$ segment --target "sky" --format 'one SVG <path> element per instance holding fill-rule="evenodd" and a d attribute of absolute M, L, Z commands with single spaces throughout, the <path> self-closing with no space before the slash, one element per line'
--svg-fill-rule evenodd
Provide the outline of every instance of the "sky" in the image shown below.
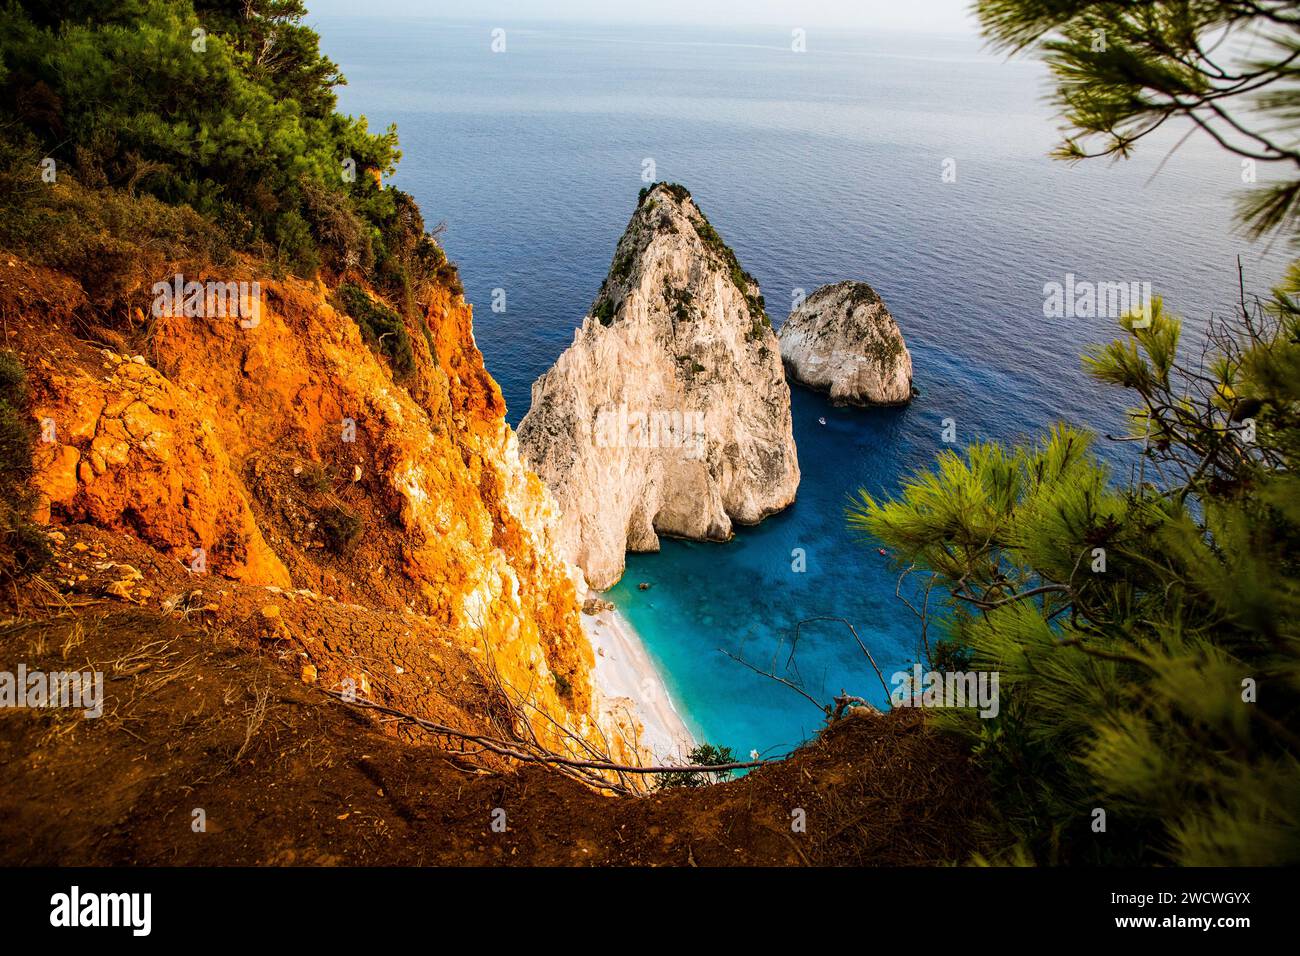
<path fill-rule="evenodd" d="M 793 27 L 836 27 L 934 33 L 976 33 L 973 17 L 969 13 L 973 0 L 654 0 L 648 4 L 618 0 L 475 0 L 471 3 L 442 0 L 332 0 L 306 0 L 311 16 L 411 16 L 513 20 L 575 20 L 674 24 L 731 25 L 777 25 Z"/>

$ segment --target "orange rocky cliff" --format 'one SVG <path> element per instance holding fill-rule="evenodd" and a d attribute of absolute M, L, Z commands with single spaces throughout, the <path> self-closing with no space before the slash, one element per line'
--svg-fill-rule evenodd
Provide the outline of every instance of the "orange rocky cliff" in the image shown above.
<path fill-rule="evenodd" d="M 90 310 L 79 285 L 59 273 L 15 263 L 5 270 L 0 303 L 14 346 L 30 372 L 35 414 L 44 431 L 34 459 L 42 520 L 57 524 L 84 523 L 135 537 L 178 566 L 195 567 L 195 587 L 216 579 L 327 595 L 335 600 L 406 616 L 434 642 L 452 640 L 513 691 L 537 704 L 538 724 L 563 723 L 585 736 L 593 732 L 592 651 L 578 621 L 581 574 L 560 559 L 554 540 L 558 509 L 540 480 L 522 466 L 500 391 L 486 371 L 473 338 L 470 306 L 439 284 L 426 293 L 422 316 L 406 316 L 415 368 L 399 382 L 320 281 L 263 281 L 260 320 L 252 329 L 229 317 L 163 316 L 149 323 L 139 309 L 131 331 L 90 341 L 72 331 Z M 226 273 L 185 279 L 230 281 Z"/>

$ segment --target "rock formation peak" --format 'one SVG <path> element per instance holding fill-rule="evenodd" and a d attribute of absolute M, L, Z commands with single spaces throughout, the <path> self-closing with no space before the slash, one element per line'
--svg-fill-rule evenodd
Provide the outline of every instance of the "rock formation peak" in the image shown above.
<path fill-rule="evenodd" d="M 520 448 L 562 507 L 560 544 L 596 588 L 610 587 L 623 573 L 625 551 L 657 551 L 661 534 L 701 540 L 727 540 L 736 524 L 753 524 L 793 502 L 800 477 L 791 426 L 790 399 L 779 350 L 757 281 L 744 270 L 684 187 L 661 182 L 645 190 L 615 252 L 610 271 L 570 347 L 533 386 L 531 408 L 519 427 Z"/>

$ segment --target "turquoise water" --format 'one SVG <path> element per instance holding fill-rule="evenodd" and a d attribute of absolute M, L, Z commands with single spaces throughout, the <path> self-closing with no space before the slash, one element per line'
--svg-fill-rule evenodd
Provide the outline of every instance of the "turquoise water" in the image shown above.
<path fill-rule="evenodd" d="M 444 241 L 474 304 L 477 341 L 517 423 L 527 409 L 531 384 L 563 351 L 594 296 L 636 201 L 645 158 L 655 160 L 655 178 L 683 182 L 762 288 L 778 324 L 796 291 L 847 278 L 869 280 L 895 313 L 912 351 L 920 398 L 905 410 L 835 410 L 816 394 L 794 389 L 794 426 L 803 478 L 795 506 L 721 545 L 666 541 L 660 554 L 633 556 L 612 597 L 641 634 L 696 734 L 742 753 L 790 747 L 819 726 L 819 712 L 796 694 L 728 659 L 725 649 L 765 666 L 799 619 L 828 614 L 851 620 L 887 674 L 916 657 L 915 619 L 894 596 L 897 569 L 844 527 L 844 508 L 858 487 L 885 493 L 941 450 L 942 420 L 956 420 L 959 440 L 1021 438 L 1061 419 L 1119 430 L 1123 397 L 1084 378 L 1077 355 L 1110 335 L 1110 319 L 1043 319 L 1043 286 L 1071 274 L 1093 281 L 1147 281 L 1195 326 L 1236 300 L 1236 256 L 1260 291 L 1281 275 L 1284 252 L 1250 245 L 1230 232 L 1233 197 L 1242 187 L 1239 161 L 1193 137 L 1156 173 L 1175 138 L 1147 143 L 1135 162 L 1071 167 L 1047 160 L 1056 132 L 1039 65 L 987 56 L 971 38 L 809 33 L 807 54 L 791 53 L 788 28 L 723 30 L 405 20 L 320 19 L 324 48 L 350 79 L 340 98 L 344 110 L 368 114 L 374 128 L 397 122 L 405 155 L 395 182 L 416 196 L 430 224 L 446 222 Z M 886 695 L 841 624 L 805 629 L 792 667 L 812 695 L 827 699 L 842 688 L 881 703 Z M 507 29 L 507 52 L 490 53 L 490 30 Z M 1102 442 L 1102 453 L 1123 468 L 1122 447 Z M 490 311 L 495 288 L 506 290 L 507 311 Z M 944 160 L 956 161 L 957 182 L 942 182 Z M 796 547 L 806 553 L 806 572 L 791 570 Z"/>

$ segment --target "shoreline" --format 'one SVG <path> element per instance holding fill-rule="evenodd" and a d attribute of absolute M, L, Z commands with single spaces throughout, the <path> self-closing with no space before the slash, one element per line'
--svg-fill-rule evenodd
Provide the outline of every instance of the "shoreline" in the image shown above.
<path fill-rule="evenodd" d="M 593 650 L 595 662 L 593 677 L 600 696 L 599 713 L 617 728 L 639 722 L 641 729 L 637 742 L 643 751 L 649 751 L 656 763 L 685 762 L 686 756 L 696 744 L 694 736 L 675 707 L 662 676 L 634 628 L 614 607 L 601 610 L 595 614 L 580 613 L 581 622 Z"/>

